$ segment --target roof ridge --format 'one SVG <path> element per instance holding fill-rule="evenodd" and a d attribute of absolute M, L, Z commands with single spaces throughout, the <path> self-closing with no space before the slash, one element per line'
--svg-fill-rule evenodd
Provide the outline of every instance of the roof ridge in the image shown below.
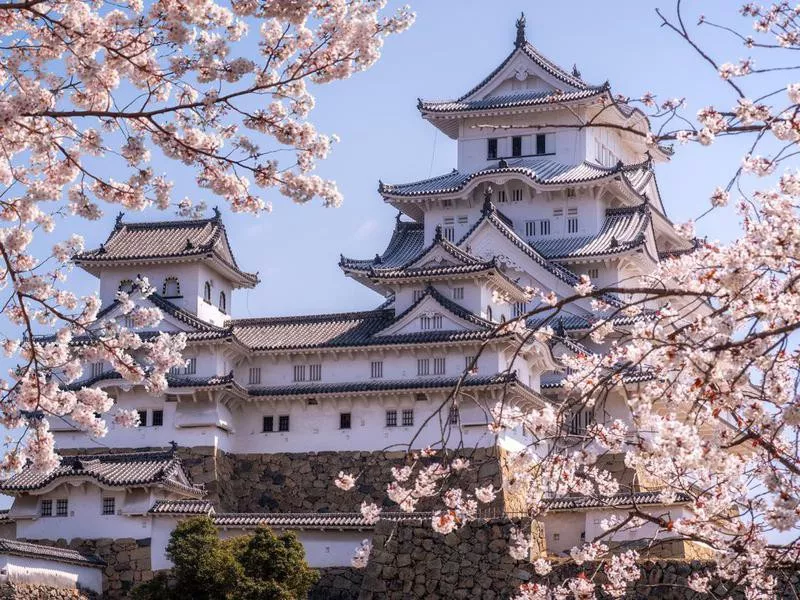
<path fill-rule="evenodd" d="M 134 228 L 157 228 L 180 227 L 194 227 L 205 226 L 216 222 L 222 225 L 220 218 L 216 216 L 200 219 L 179 219 L 169 220 L 147 221 L 125 222 L 120 220 L 117 228 L 129 227 Z"/>
<path fill-rule="evenodd" d="M 331 320 L 353 320 L 360 317 L 366 317 L 373 316 L 377 318 L 394 312 L 390 309 L 379 308 L 369 310 L 332 313 L 322 313 L 307 315 L 284 316 L 274 317 L 256 317 L 240 319 L 233 319 L 228 321 L 233 327 L 246 325 L 267 324 L 285 324 Z"/>

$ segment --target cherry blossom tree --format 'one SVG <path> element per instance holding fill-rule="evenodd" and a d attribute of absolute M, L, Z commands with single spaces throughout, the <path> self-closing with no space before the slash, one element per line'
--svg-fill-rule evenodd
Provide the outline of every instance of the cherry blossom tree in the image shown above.
<path fill-rule="evenodd" d="M 646 108 L 654 131 L 646 135 L 649 144 L 698 144 L 713 153 L 719 138 L 735 136 L 741 143 L 741 163 L 732 165 L 693 222 L 676 225 L 676 231 L 693 243 L 693 249 L 663 260 L 649 275 L 608 287 L 597 287 L 583 275 L 572 296 L 560 297 L 548 290 L 532 291 L 539 305 L 515 321 L 498 326 L 498 332 L 512 328 L 525 338 L 551 343 L 569 341 L 553 324 L 576 303 L 590 299 L 596 317 L 586 338 L 607 348 L 601 355 L 582 350 L 564 357 L 566 400 L 537 409 L 523 409 L 505 401 L 487 409 L 493 432 L 523 427 L 532 440 L 526 448 L 505 454 L 503 492 L 523 501 L 526 515 L 538 520 L 546 516 L 553 498 L 578 495 L 615 511 L 616 516 L 600 523 L 603 533 L 574 548 L 561 562 L 591 563 L 579 577 L 548 580 L 553 565 L 544 557 L 530 556 L 531 540 L 519 529 L 510 539 L 512 557 L 531 560 L 539 579 L 522 586 L 517 599 L 622 597 L 641 574 L 636 562 L 645 555 L 635 548 L 610 550 L 621 533 L 650 526 L 652 544 L 665 536 L 699 545 L 716 565 L 689 578 L 689 588 L 723 598 L 739 589 L 749 598 L 774 598 L 778 581 L 774 569 L 784 563 L 795 564 L 800 550 L 800 352 L 796 343 L 800 322 L 800 175 L 796 164 L 800 134 L 800 84 L 793 79 L 800 68 L 795 57 L 800 47 L 800 7 L 781 1 L 764 7 L 749 2 L 739 9 L 746 22 L 742 30 L 700 16 L 689 24 L 680 0 L 672 12 L 656 11 L 661 26 L 682 38 L 730 92 L 728 104 L 687 115 L 684 99 L 659 100 L 652 94 L 613 100 Z M 458 445 L 450 420 L 442 417 L 442 443 L 420 452 L 409 451 L 407 464 L 394 466 L 387 494 L 403 510 L 412 511 L 422 499 L 435 499 L 442 507 L 432 515 L 431 526 L 444 535 L 476 517 L 500 492 L 484 481 L 472 489 L 459 484 L 459 471 L 478 467 L 463 457 L 469 449 Z M 680 498 L 690 509 L 690 517 L 674 518 L 669 512 L 615 499 L 622 487 L 604 459 L 615 455 L 669 506 Z M 738 211 L 742 227 L 732 242 L 723 243 L 697 239 L 695 230 L 728 205 Z M 629 418 L 599 421 L 578 434 L 567 431 L 571 417 L 580 409 L 600 412 L 611 393 L 622 396 Z M 743 58 L 719 59 L 703 47 L 703 36 L 713 30 L 741 43 Z M 457 388 L 442 406 L 442 415 L 458 404 Z M 551 325 L 528 328 L 529 319 L 546 315 Z M 339 478 L 352 488 L 356 474 L 341 473 Z M 363 567 L 368 550 L 361 546 L 356 563 Z M 361 510 L 372 517 L 377 507 L 365 504 Z M 780 546 L 769 545 L 775 534 L 782 534 Z M 589 122 L 575 127 L 605 126 Z"/>
<path fill-rule="evenodd" d="M 106 361 L 127 380 L 155 392 L 165 389 L 167 370 L 182 363 L 183 335 L 143 337 L 110 320 L 97 322 L 99 302 L 96 296 L 76 297 L 65 284 L 72 256 L 84 247 L 77 234 L 55 244 L 49 256 L 35 254 L 32 245 L 35 235 L 51 235 L 60 216 L 72 213 L 88 220 L 98 219 L 108 203 L 135 210 L 176 206 L 179 214 L 191 216 L 200 208 L 188 200 L 172 200 L 172 182 L 152 165 L 154 156 L 166 157 L 193 171 L 197 185 L 226 200 L 233 211 L 257 213 L 270 210 L 265 197 L 274 191 L 300 204 L 317 197 L 330 207 L 342 201 L 334 183 L 313 174 L 316 161 L 327 156 L 336 137 L 318 132 L 308 117 L 315 103 L 310 86 L 341 80 L 376 63 L 385 37 L 409 27 L 414 15 L 404 8 L 391 15 L 385 14 L 385 0 L 165 0 L 143 1 L 23 0 L 0 4 L 0 78 L 0 219 L 0 281 L 5 291 L 3 351 L 17 367 L 1 382 L 0 423 L 23 434 L 7 438 L 0 469 L 11 472 L 31 460 L 34 468 L 48 470 L 59 464 L 46 417 L 68 418 L 95 437 L 104 435 L 113 401 L 103 390 L 76 387 L 86 361 Z M 156 324 L 161 312 L 136 305 L 152 291 L 144 279 L 131 292 L 118 295 L 122 311 L 137 328 Z M 112 417 L 121 425 L 136 425 L 138 417 L 130 412 L 119 412 Z M 57 332 L 50 338 L 35 337 L 39 326 Z"/>

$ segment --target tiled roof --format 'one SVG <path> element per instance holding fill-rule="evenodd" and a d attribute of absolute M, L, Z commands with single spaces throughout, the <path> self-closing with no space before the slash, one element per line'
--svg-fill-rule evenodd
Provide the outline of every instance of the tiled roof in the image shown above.
<path fill-rule="evenodd" d="M 339 265 L 346 269 L 367 270 L 374 268 L 390 269 L 402 267 L 412 262 L 423 252 L 424 244 L 424 223 L 402 221 L 398 219 L 393 234 L 384 252 L 371 259 L 362 260 L 346 258 L 342 255 Z"/>
<path fill-rule="evenodd" d="M 407 184 L 380 184 L 379 191 L 383 195 L 397 197 L 409 197 L 435 195 L 451 193 L 461 190 L 473 179 L 487 175 L 515 173 L 528 177 L 532 182 L 542 185 L 571 185 L 590 182 L 612 177 L 622 173 L 631 173 L 642 170 L 649 170 L 649 162 L 611 167 L 604 167 L 587 161 L 576 165 L 566 165 L 547 158 L 534 157 L 530 158 L 506 159 L 498 162 L 498 166 L 485 168 L 472 172 L 462 172 L 455 170 L 448 174 Z"/>
<path fill-rule="evenodd" d="M 315 348 L 364 345 L 374 343 L 373 334 L 387 327 L 394 319 L 394 310 L 378 310 L 371 311 L 287 317 L 240 319 L 232 321 L 234 335 L 251 350 Z"/>
<path fill-rule="evenodd" d="M 59 479 L 80 478 L 93 479 L 99 484 L 111 487 L 149 486 L 153 485 L 162 486 L 186 495 L 195 496 L 203 496 L 203 489 L 192 485 L 183 469 L 180 459 L 171 451 L 164 452 L 143 452 L 112 454 L 102 454 L 64 457 L 60 466 L 48 473 L 42 473 L 26 468 L 0 483 L 0 492 L 17 492 L 38 490 Z"/>
<path fill-rule="evenodd" d="M 77 264 L 86 265 L 124 262 L 146 262 L 158 260 L 212 256 L 241 277 L 243 283 L 252 286 L 258 282 L 257 275 L 243 272 L 238 266 L 230 248 L 225 228 L 217 211 L 214 217 L 207 219 L 125 223 L 120 216 L 106 242 L 96 249 L 84 251 L 72 258 Z"/>
<path fill-rule="evenodd" d="M 467 310 L 457 303 L 451 300 L 439 292 L 435 287 L 428 285 L 423 291 L 419 298 L 408 308 L 402 313 L 396 316 L 394 320 L 396 322 L 401 320 L 408 314 L 415 310 L 417 306 L 423 302 L 426 298 L 430 297 L 443 307 L 458 317 L 466 321 L 479 326 L 485 329 L 494 329 L 498 324 L 489 321 Z"/>
<path fill-rule="evenodd" d="M 155 502 L 148 512 L 155 514 L 170 514 L 195 515 L 204 514 L 209 515 L 214 513 L 213 503 L 206 500 L 197 499 L 193 500 L 159 500 Z"/>
<path fill-rule="evenodd" d="M 259 397 L 270 396 L 303 396 L 327 394 L 374 392 L 400 390 L 447 389 L 454 388 L 460 380 L 459 376 L 446 377 L 438 376 L 401 379 L 378 379 L 353 382 L 333 383 L 318 383 L 312 382 L 254 388 L 249 389 L 250 395 Z M 536 394 L 519 381 L 515 373 L 502 373 L 491 375 L 479 375 L 469 376 L 464 379 L 463 386 L 468 387 L 482 387 L 500 385 L 510 385 L 517 386 L 531 393 Z"/>
<path fill-rule="evenodd" d="M 105 567 L 107 563 L 97 556 L 93 554 L 86 554 L 70 549 L 31 543 L 4 538 L 0 538 L 0 554 L 5 554 L 42 559 L 94 567 Z"/>
<path fill-rule="evenodd" d="M 222 527 L 243 527 L 248 528 L 252 527 L 265 526 L 278 529 L 372 529 L 373 525 L 369 524 L 360 513 L 217 513 L 212 517 L 216 525 Z"/>
<path fill-rule="evenodd" d="M 646 204 L 642 204 L 636 207 L 606 209 L 606 217 L 601 230 L 597 235 L 570 237 L 551 239 L 531 240 L 531 245 L 542 255 L 549 260 L 597 256 L 621 253 L 638 247 L 645 243 L 646 239 L 645 233 L 650 223 L 650 213 Z"/>
<path fill-rule="evenodd" d="M 564 374 L 553 373 L 542 376 L 540 384 L 540 389 L 558 389 L 563 387 Z M 651 381 L 655 379 L 655 375 L 649 372 L 637 371 L 631 371 L 623 375 L 623 383 L 627 384 L 642 383 L 647 381 Z M 573 345 L 578 343 L 570 340 L 569 340 Z M 585 348 L 581 351 L 586 352 Z"/>
<path fill-rule="evenodd" d="M 607 86 L 598 86 L 576 91 L 550 90 L 552 91 L 530 90 L 518 91 L 502 95 L 470 100 L 425 101 L 419 100 L 418 109 L 422 112 L 439 113 L 477 111 L 563 103 L 591 98 L 607 92 Z"/>
<path fill-rule="evenodd" d="M 568 510 L 611 507 L 663 504 L 660 492 L 653 491 L 628 494 L 621 494 L 605 497 L 601 499 L 582 496 L 565 496 L 553 499 L 546 503 L 549 510 Z M 682 493 L 678 493 L 674 503 L 685 503 L 691 500 L 689 496 Z"/>

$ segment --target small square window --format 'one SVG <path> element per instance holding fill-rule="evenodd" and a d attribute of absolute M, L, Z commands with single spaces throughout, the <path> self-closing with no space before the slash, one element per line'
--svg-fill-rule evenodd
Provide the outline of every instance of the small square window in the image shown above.
<path fill-rule="evenodd" d="M 489 138 L 487 141 L 487 159 L 490 160 L 496 159 L 498 156 L 498 142 L 497 138 Z"/>
<path fill-rule="evenodd" d="M 319 381 L 322 379 L 321 374 L 322 364 L 310 364 L 309 367 L 309 381 Z"/>
<path fill-rule="evenodd" d="M 157 426 L 163 426 L 163 410 L 153 410 L 152 415 L 152 426 L 156 427 Z"/>
<path fill-rule="evenodd" d="M 375 379 L 383 377 L 383 361 L 371 361 L 371 378 Z"/>
<path fill-rule="evenodd" d="M 248 384 L 252 385 L 261 383 L 261 367 L 250 367 L 249 369 Z"/>
<path fill-rule="evenodd" d="M 553 533 L 552 538 L 555 541 L 559 541 L 560 539 L 560 534 L 558 533 Z"/>
<path fill-rule="evenodd" d="M 434 369 L 433 371 L 435 375 L 441 375 L 445 374 L 446 369 L 446 365 L 445 358 L 434 358 Z"/>
<path fill-rule="evenodd" d="M 115 515 L 115 498 L 111 497 L 112 498 L 103 498 L 102 503 L 102 515 Z"/>
<path fill-rule="evenodd" d="M 293 381 L 297 382 L 306 381 L 306 372 L 305 365 L 295 365 L 293 368 Z"/>
<path fill-rule="evenodd" d="M 464 296 L 464 288 L 462 287 L 457 287 L 453 288 L 453 299 L 456 300 L 463 300 Z"/>
<path fill-rule="evenodd" d="M 386 427 L 397 427 L 397 410 L 386 410 Z"/>
<path fill-rule="evenodd" d="M 514 136 L 512 139 L 512 157 L 518 157 L 522 155 L 522 137 L 518 136 Z"/>
<path fill-rule="evenodd" d="M 402 426 L 413 426 L 414 422 L 414 414 L 413 409 L 404 409 L 402 412 Z"/>
<path fill-rule="evenodd" d="M 148 422 L 147 415 L 147 411 L 145 410 L 139 410 L 138 412 L 137 410 L 139 417 L 139 426 L 142 427 L 146 427 Z"/>
<path fill-rule="evenodd" d="M 64 517 L 68 516 L 68 499 L 56 499 L 56 517 Z"/>
<path fill-rule="evenodd" d="M 49 499 L 45 500 L 42 500 L 40 504 L 40 515 L 43 517 L 49 517 L 53 516 L 53 501 Z"/>
<path fill-rule="evenodd" d="M 351 413 L 340 413 L 340 429 L 351 429 Z"/>
<path fill-rule="evenodd" d="M 290 419 L 288 415 L 282 415 L 284 416 L 279 416 L 278 431 L 283 432 L 288 432 L 289 430 Z"/>
<path fill-rule="evenodd" d="M 274 431 L 274 416 L 263 416 L 263 427 L 262 432 L 270 432 Z"/>
<path fill-rule="evenodd" d="M 547 153 L 546 148 L 546 134 L 536 134 L 536 155 L 542 155 Z"/>
<path fill-rule="evenodd" d="M 417 364 L 418 362 L 418 376 L 426 376 L 430 374 L 430 359 L 418 359 Z"/>

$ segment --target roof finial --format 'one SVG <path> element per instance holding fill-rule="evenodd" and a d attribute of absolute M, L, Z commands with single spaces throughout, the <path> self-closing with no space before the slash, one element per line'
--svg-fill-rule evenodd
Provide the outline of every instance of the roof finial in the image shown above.
<path fill-rule="evenodd" d="M 526 19 L 523 11 L 520 16 L 516 22 L 516 37 L 515 46 L 518 48 L 522 46 L 526 43 L 526 35 L 525 33 Z"/>
<path fill-rule="evenodd" d="M 218 207 L 216 205 L 213 209 L 214 217 L 216 220 L 220 219 L 221 215 L 221 213 Z"/>
<path fill-rule="evenodd" d="M 119 212 L 115 220 L 115 228 L 117 228 L 121 226 L 123 218 L 125 213 L 123 212 Z"/>
<path fill-rule="evenodd" d="M 576 63 L 573 64 L 572 74 L 575 78 L 580 79 L 581 77 L 581 73 L 578 68 Z"/>
<path fill-rule="evenodd" d="M 487 214 L 493 211 L 494 207 L 491 200 L 492 196 L 493 190 L 491 186 L 487 186 L 487 187 L 484 193 L 484 201 L 482 210 L 483 214 Z"/>
<path fill-rule="evenodd" d="M 441 225 L 437 225 L 435 229 L 434 243 L 435 242 L 441 242 L 443 237 L 442 227 Z"/>

